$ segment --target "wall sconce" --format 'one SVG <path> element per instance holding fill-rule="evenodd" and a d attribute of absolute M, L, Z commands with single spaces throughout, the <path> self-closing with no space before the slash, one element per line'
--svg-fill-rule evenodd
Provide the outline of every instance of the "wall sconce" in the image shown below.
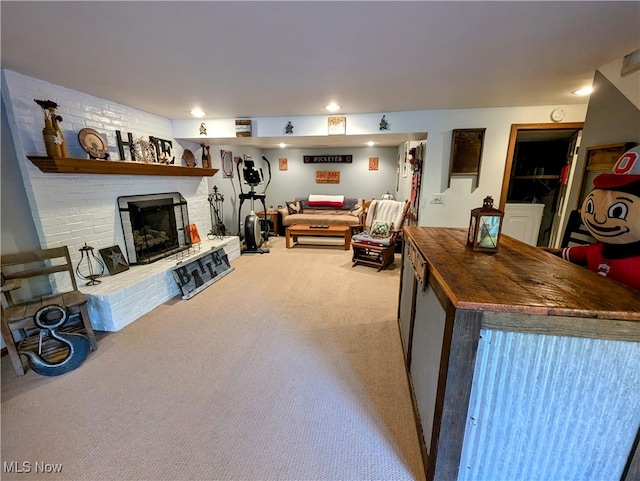
<path fill-rule="evenodd" d="M 499 244 L 504 213 L 494 207 L 492 196 L 487 196 L 483 202 L 483 206 L 472 210 L 470 220 L 467 242 L 467 247 L 474 251 L 489 252 L 497 252 L 499 248 Z"/>

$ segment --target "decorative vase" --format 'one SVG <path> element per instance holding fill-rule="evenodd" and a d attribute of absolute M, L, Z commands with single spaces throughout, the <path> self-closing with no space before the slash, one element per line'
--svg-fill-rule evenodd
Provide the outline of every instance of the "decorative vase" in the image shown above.
<path fill-rule="evenodd" d="M 61 147 L 59 133 L 54 129 L 52 124 L 51 119 L 45 119 L 45 126 L 43 130 L 44 143 L 46 148 L 47 156 L 53 158 L 58 158 L 62 157 Z"/>
<path fill-rule="evenodd" d="M 53 129 L 54 129 L 59 140 L 61 140 L 60 146 L 60 150 L 61 156 L 65 158 L 68 157 L 67 152 L 66 143 L 59 124 L 59 119 L 62 120 L 62 117 L 57 117 L 54 112 L 51 120 Z"/>

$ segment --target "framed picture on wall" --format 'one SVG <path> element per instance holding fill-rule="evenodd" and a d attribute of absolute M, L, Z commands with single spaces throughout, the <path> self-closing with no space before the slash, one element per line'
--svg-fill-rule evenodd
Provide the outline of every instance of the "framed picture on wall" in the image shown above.
<path fill-rule="evenodd" d="M 370 157 L 369 160 L 369 170 L 372 171 L 376 171 L 378 170 L 378 166 L 379 158 L 377 157 Z"/>
<path fill-rule="evenodd" d="M 346 135 L 346 117 L 328 117 L 328 135 Z"/>
<path fill-rule="evenodd" d="M 340 183 L 340 171 L 316 171 L 316 183 L 333 183 L 337 184 Z"/>
<path fill-rule="evenodd" d="M 288 170 L 288 159 L 286 158 L 280 158 L 279 161 L 279 169 L 280 171 L 284 171 Z"/>
<path fill-rule="evenodd" d="M 236 133 L 236 137 L 252 137 L 252 121 L 248 119 L 240 119 L 235 121 Z"/>
<path fill-rule="evenodd" d="M 451 177 L 456 176 L 476 176 L 476 186 L 477 188 L 480 170 L 485 132 L 486 128 L 479 128 L 475 129 L 454 129 L 452 133 L 452 138 L 450 162 L 449 184 Z"/>

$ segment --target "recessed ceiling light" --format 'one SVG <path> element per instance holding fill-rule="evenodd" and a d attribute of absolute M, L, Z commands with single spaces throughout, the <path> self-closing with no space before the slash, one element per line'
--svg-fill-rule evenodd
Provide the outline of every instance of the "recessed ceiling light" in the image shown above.
<path fill-rule="evenodd" d="M 334 112 L 335 112 L 341 109 L 341 106 L 335 103 L 330 103 L 324 107 L 327 111 Z"/>
<path fill-rule="evenodd" d="M 589 95 L 593 92 L 593 88 L 591 87 L 585 87 L 574 91 L 573 93 L 576 95 L 581 96 L 585 96 Z"/>
<path fill-rule="evenodd" d="M 286 146 L 286 144 L 284 143 L 280 143 L 279 146 L 281 148 L 285 148 Z"/>
<path fill-rule="evenodd" d="M 367 145 L 371 147 L 375 145 L 376 143 L 374 141 L 370 141 L 366 143 L 368 144 Z"/>
<path fill-rule="evenodd" d="M 199 108 L 195 108 L 190 111 L 190 112 L 193 116 L 199 118 L 203 117 L 206 113 Z"/>

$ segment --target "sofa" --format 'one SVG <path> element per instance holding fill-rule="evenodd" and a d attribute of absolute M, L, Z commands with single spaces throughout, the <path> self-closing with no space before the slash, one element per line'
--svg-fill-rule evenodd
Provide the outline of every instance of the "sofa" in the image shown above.
<path fill-rule="evenodd" d="M 340 195 L 311 195 L 307 197 L 297 197 L 292 201 L 287 201 L 285 206 L 278 209 L 281 219 L 282 232 L 287 227 L 295 224 L 318 225 L 359 225 L 363 223 L 364 203 L 363 199 L 350 198 Z"/>

